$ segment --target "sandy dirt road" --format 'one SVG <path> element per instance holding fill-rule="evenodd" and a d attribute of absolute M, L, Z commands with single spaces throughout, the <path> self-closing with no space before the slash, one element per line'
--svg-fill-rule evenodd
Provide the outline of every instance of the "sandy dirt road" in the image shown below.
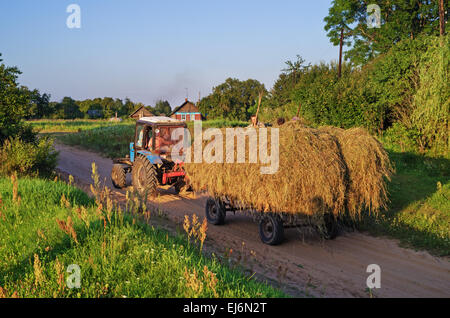
<path fill-rule="evenodd" d="M 262 244 L 259 238 L 257 224 L 248 216 L 229 214 L 225 226 L 209 226 L 207 243 L 208 249 L 220 254 L 226 250 L 233 249 L 232 255 L 237 256 L 245 266 L 259 278 L 271 282 L 294 296 L 337 297 L 368 297 L 366 281 L 370 273 L 366 273 L 367 266 L 372 263 L 381 266 L 381 289 L 374 290 L 373 297 L 450 297 L 450 259 L 435 257 L 426 252 L 419 252 L 399 247 L 395 240 L 373 237 L 357 232 L 341 233 L 337 239 L 330 241 L 323 241 L 318 236 L 307 231 L 296 229 L 286 230 L 286 240 L 282 245 L 274 247 Z M 91 182 L 91 163 L 96 162 L 102 180 L 106 179 L 106 184 L 113 188 L 109 177 L 113 161 L 94 153 L 63 145 L 57 143 L 56 148 L 60 152 L 58 168 L 63 172 L 73 175 L 76 179 L 87 184 Z M 203 219 L 206 195 L 176 195 L 170 190 L 161 190 L 157 198 L 150 203 L 164 211 L 174 225 L 181 223 L 186 214 L 191 215 L 195 213 Z M 124 197 L 124 191 L 115 191 L 115 195 Z"/>

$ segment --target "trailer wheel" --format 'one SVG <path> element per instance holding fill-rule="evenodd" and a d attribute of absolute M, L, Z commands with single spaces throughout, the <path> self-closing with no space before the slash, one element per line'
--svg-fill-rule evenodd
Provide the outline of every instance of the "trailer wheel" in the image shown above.
<path fill-rule="evenodd" d="M 135 160 L 133 164 L 132 173 L 132 183 L 134 188 L 141 194 L 145 194 L 152 195 L 157 191 L 158 181 L 157 176 L 157 172 L 155 166 L 148 160 L 142 156 L 138 156 Z"/>
<path fill-rule="evenodd" d="M 270 245 L 279 245 L 284 239 L 284 232 L 283 221 L 278 215 L 268 214 L 262 217 L 259 223 L 259 231 L 260 237 L 263 243 Z"/>
<path fill-rule="evenodd" d="M 323 234 L 325 239 L 327 240 L 331 240 L 336 238 L 338 233 L 338 228 L 337 219 L 331 214 L 329 213 L 324 215 L 324 220 L 325 230 Z"/>
<path fill-rule="evenodd" d="M 206 217 L 208 222 L 214 225 L 223 225 L 225 222 L 226 212 L 224 204 L 219 200 L 215 200 L 209 197 L 206 203 L 205 210 Z"/>
<path fill-rule="evenodd" d="M 126 187 L 126 170 L 124 166 L 120 164 L 114 164 L 111 173 L 111 177 L 112 183 L 115 188 L 121 189 Z"/>

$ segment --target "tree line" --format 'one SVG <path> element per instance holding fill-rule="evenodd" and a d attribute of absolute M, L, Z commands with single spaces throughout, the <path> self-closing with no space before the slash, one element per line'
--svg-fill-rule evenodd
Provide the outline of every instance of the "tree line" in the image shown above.
<path fill-rule="evenodd" d="M 59 102 L 50 102 L 50 95 L 45 93 L 40 94 L 38 90 L 34 90 L 27 93 L 30 95 L 28 111 L 25 118 L 30 119 L 40 119 L 44 118 L 53 119 L 74 119 L 78 118 L 93 119 L 110 118 L 115 116 L 120 117 L 127 117 L 135 110 L 143 106 L 155 115 L 169 115 L 171 112 L 171 107 L 169 102 L 165 100 L 158 100 L 154 107 L 131 101 L 129 98 L 122 99 L 109 97 L 89 99 L 79 101 L 75 100 L 70 97 L 65 97 Z"/>
<path fill-rule="evenodd" d="M 424 151 L 432 150 L 438 153 L 450 153 L 449 129 L 448 124 L 450 111 L 449 62 L 449 37 L 443 29 L 442 0 L 382 0 L 376 1 L 379 9 L 379 27 L 370 28 L 366 20 L 375 13 L 369 10 L 368 2 L 359 0 L 334 0 L 324 21 L 328 36 L 333 44 L 346 46 L 343 63 L 334 62 L 311 65 L 299 55 L 293 60 L 287 61 L 272 88 L 268 90 L 256 80 L 241 81 L 237 79 L 227 79 L 224 83 L 213 88 L 212 93 L 199 101 L 200 109 L 210 120 L 219 118 L 247 120 L 255 113 L 259 93 L 263 94 L 259 119 L 273 122 L 279 118 L 288 119 L 299 115 L 312 125 L 331 125 L 344 128 L 357 126 L 364 127 L 375 133 L 386 134 L 409 149 Z"/>

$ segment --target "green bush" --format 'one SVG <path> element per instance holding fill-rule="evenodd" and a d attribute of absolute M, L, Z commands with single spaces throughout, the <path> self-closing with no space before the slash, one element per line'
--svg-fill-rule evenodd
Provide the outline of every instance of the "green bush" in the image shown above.
<path fill-rule="evenodd" d="M 450 153 L 449 125 L 450 103 L 450 86 L 449 75 L 450 57 L 449 36 L 442 38 L 436 38 L 430 41 L 430 45 L 428 49 L 422 56 L 419 71 L 420 86 L 414 96 L 414 100 L 411 118 L 411 124 L 410 129 L 416 129 L 419 133 L 416 140 L 420 150 L 430 150 L 437 155 Z"/>
<path fill-rule="evenodd" d="M 22 176 L 27 175 L 34 176 L 38 175 L 43 176 L 49 176 L 56 167 L 58 154 L 53 147 L 53 141 L 45 137 L 41 138 L 35 142 L 25 142 L 18 137 L 6 139 L 0 150 L 0 175 L 9 175 L 16 173 Z"/>

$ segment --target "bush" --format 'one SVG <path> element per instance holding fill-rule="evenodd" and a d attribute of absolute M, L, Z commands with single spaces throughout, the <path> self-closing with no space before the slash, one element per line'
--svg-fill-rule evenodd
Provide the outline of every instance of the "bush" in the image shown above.
<path fill-rule="evenodd" d="M 450 150 L 449 127 L 450 99 L 450 90 L 449 77 L 450 61 L 449 36 L 442 38 L 435 38 L 431 41 L 428 50 L 421 56 L 421 64 L 419 68 L 420 86 L 414 96 L 414 100 L 411 118 L 411 129 L 418 129 L 419 135 L 416 141 L 419 145 L 420 150 L 430 150 L 437 155 L 442 154 L 449 154 Z"/>
<path fill-rule="evenodd" d="M 45 137 L 41 138 L 35 142 L 26 142 L 17 137 L 6 140 L 0 150 L 0 175 L 9 175 L 16 173 L 22 176 L 26 175 L 31 176 L 49 176 L 56 167 L 58 154 L 53 147 L 53 140 L 49 139 Z"/>

